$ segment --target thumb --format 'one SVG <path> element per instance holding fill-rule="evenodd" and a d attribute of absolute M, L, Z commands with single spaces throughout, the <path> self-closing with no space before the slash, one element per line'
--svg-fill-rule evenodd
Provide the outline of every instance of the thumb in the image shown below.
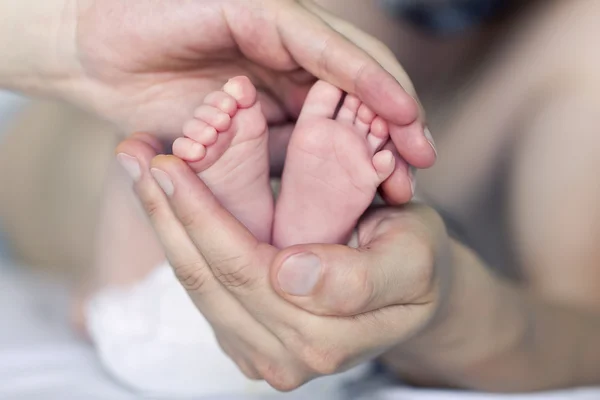
<path fill-rule="evenodd" d="M 416 235 L 402 229 L 395 229 L 393 222 L 385 227 L 382 233 L 366 245 L 357 249 L 339 245 L 301 245 L 283 250 L 275 260 L 271 273 L 273 288 L 286 300 L 314 314 L 342 317 L 356 315 L 394 305 L 410 305 L 425 304 L 434 300 L 434 258 L 431 244 L 427 242 L 423 235 Z"/>

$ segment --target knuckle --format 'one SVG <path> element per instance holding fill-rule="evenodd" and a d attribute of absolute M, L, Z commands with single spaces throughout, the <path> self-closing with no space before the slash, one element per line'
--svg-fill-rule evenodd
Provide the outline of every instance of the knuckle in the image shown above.
<path fill-rule="evenodd" d="M 155 220 L 159 218 L 160 217 L 162 212 L 162 208 L 160 202 L 153 199 L 149 199 L 142 196 L 141 199 L 143 207 L 146 213 L 150 218 L 151 220 Z"/>
<path fill-rule="evenodd" d="M 195 263 L 174 265 L 173 270 L 177 278 L 185 289 L 188 291 L 193 291 L 197 292 L 203 290 L 206 286 L 214 277 L 203 262 L 193 262 Z"/>
<path fill-rule="evenodd" d="M 263 359 L 255 364 L 255 367 L 264 380 L 271 386 L 277 390 L 283 392 L 288 392 L 296 389 L 303 385 L 306 381 L 295 369 L 285 365 L 281 365 L 278 363 Z"/>
<path fill-rule="evenodd" d="M 199 212 L 193 211 L 191 212 L 179 212 L 178 219 L 186 231 L 192 231 L 196 230 L 200 223 L 198 219 Z"/>
<path fill-rule="evenodd" d="M 336 346 L 317 346 L 310 344 L 308 344 L 303 347 L 299 358 L 304 362 L 309 369 L 319 375 L 325 376 L 334 374 L 340 371 L 344 363 L 345 359 L 343 352 Z"/>
<path fill-rule="evenodd" d="M 254 286 L 254 280 L 251 273 L 252 269 L 252 263 L 244 257 L 237 256 L 229 258 L 211 261 L 210 268 L 215 276 L 223 286 L 233 289 L 237 289 L 241 288 L 250 289 Z"/>

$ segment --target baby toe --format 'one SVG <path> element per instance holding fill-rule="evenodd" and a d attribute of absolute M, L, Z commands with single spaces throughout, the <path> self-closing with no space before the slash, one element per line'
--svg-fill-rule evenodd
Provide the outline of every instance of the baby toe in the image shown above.
<path fill-rule="evenodd" d="M 205 146 L 186 137 L 179 137 L 173 144 L 173 154 L 178 157 L 188 162 L 194 162 L 202 160 L 206 154 L 206 150 Z"/>
<path fill-rule="evenodd" d="M 215 107 L 207 105 L 201 105 L 194 113 L 194 117 L 199 120 L 204 122 L 209 125 L 213 127 L 218 131 L 224 131 L 230 128 L 231 122 L 231 117 L 226 113 Z"/>
<path fill-rule="evenodd" d="M 211 106 L 216 108 L 232 117 L 234 116 L 238 109 L 236 99 L 227 93 L 223 91 L 217 91 L 209 93 L 205 98 L 203 103 L 206 105 Z"/>
<path fill-rule="evenodd" d="M 324 118 L 333 119 L 343 94 L 343 92 L 338 88 L 324 81 L 318 81 L 313 86 L 309 92 L 305 101 L 298 122 L 314 118 Z"/>
<path fill-rule="evenodd" d="M 370 125 L 373 121 L 375 119 L 376 115 L 366 104 L 362 104 L 359 109 L 357 113 L 357 116 L 358 120 L 359 120 L 365 124 Z"/>
<path fill-rule="evenodd" d="M 235 99 L 240 108 L 250 108 L 256 103 L 257 97 L 257 90 L 248 77 L 244 76 L 239 76 L 231 79 L 223 86 L 223 91 Z"/>
<path fill-rule="evenodd" d="M 347 125 L 352 125 L 355 121 L 357 113 L 361 105 L 361 101 L 354 95 L 348 94 L 345 98 L 336 118 L 336 120 Z"/>
<path fill-rule="evenodd" d="M 193 140 L 205 146 L 211 145 L 215 143 L 217 139 L 218 133 L 214 127 L 209 125 L 203 121 L 198 120 L 194 119 L 189 121 L 184 125 L 183 132 L 184 136 Z"/>

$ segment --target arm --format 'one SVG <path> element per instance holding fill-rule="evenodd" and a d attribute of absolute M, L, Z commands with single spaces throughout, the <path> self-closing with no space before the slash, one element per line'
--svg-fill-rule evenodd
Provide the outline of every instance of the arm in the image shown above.
<path fill-rule="evenodd" d="M 29 92 L 53 92 L 68 84 L 69 77 L 74 75 L 73 71 L 77 69 L 77 65 L 72 60 L 76 60 L 74 36 L 75 26 L 76 2 L 71 0 L 50 0 L 41 2 L 33 0 L 14 1 L 10 0 L 0 0 L 0 15 L 2 15 L 2 24 L 0 24 L 0 52 L 3 56 L 3 60 L 0 64 L 0 86 L 13 90 Z"/>
<path fill-rule="evenodd" d="M 452 245 L 455 271 L 453 288 L 448 306 L 440 312 L 425 334 L 389 352 L 383 359 L 387 364 L 402 375 L 413 377 L 417 380 L 490 391 L 530 391 L 598 384 L 600 380 L 600 348 L 597 342 L 600 335 L 600 315 L 543 301 L 528 294 L 525 288 L 518 287 L 493 275 L 485 265 L 472 253 L 456 242 Z M 417 356 L 428 369 L 425 375 L 411 367 L 410 359 Z"/>

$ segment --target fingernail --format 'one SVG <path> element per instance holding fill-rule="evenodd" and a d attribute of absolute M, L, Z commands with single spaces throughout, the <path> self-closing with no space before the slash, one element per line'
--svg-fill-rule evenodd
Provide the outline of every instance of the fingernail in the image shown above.
<path fill-rule="evenodd" d="M 288 294 L 295 296 L 306 296 L 311 293 L 319 280 L 321 273 L 321 261 L 317 256 L 311 253 L 302 253 L 289 257 L 283 264 L 278 273 L 278 281 L 281 289 Z"/>
<path fill-rule="evenodd" d="M 437 157 L 437 151 L 433 137 L 428 127 L 425 127 L 424 132 L 424 134 L 427 140 L 433 149 L 435 153 L 436 157 Z"/>
<path fill-rule="evenodd" d="M 161 170 L 155 168 L 151 168 L 151 173 L 156 181 L 165 193 L 168 196 L 172 196 L 174 192 L 174 186 L 171 179 L 168 174 Z"/>
<path fill-rule="evenodd" d="M 139 180 L 141 176 L 141 170 L 140 165 L 136 158 L 123 153 L 119 153 L 116 157 L 119 163 L 135 182 Z"/>
<path fill-rule="evenodd" d="M 416 168 L 412 166 L 410 166 L 409 171 L 409 175 L 411 187 L 412 194 L 413 198 L 416 192 Z"/>

